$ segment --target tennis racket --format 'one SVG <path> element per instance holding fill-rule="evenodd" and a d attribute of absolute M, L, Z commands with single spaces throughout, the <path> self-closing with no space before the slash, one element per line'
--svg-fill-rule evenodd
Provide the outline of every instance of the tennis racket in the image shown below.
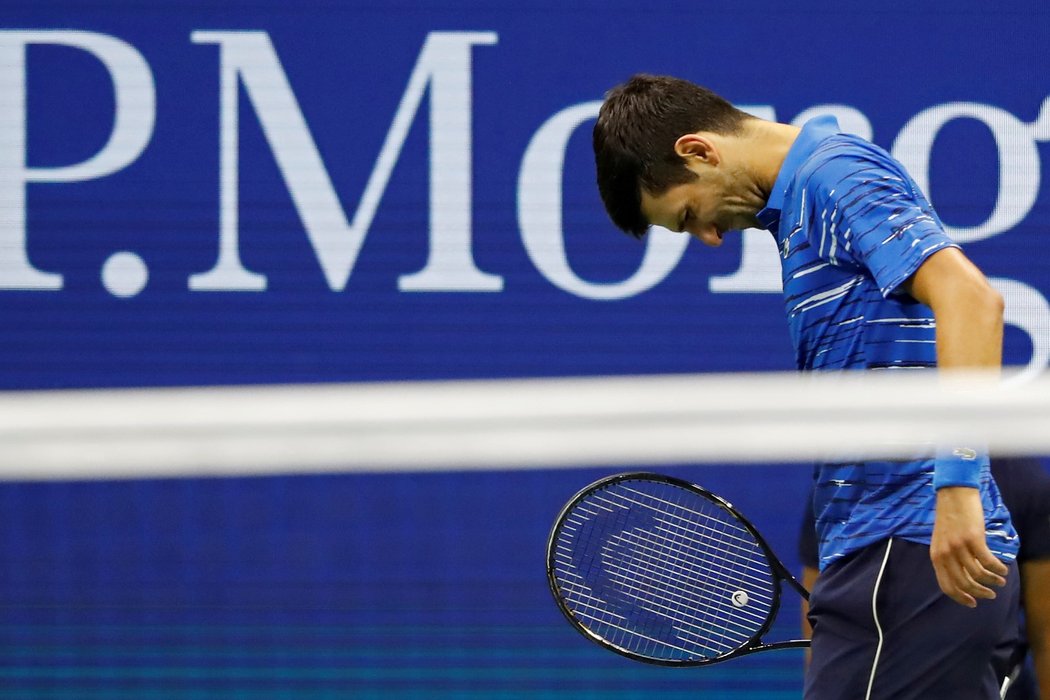
<path fill-rule="evenodd" d="M 601 646 L 633 659 L 661 665 L 688 666 L 710 664 L 761 651 L 809 646 L 805 639 L 766 643 L 762 641 L 777 613 L 784 580 L 808 601 L 808 592 L 784 567 L 752 524 L 728 502 L 705 489 L 676 478 L 647 473 L 627 473 L 604 478 L 584 488 L 567 503 L 557 518 L 547 544 L 547 570 L 549 583 L 560 610 L 578 631 Z"/>

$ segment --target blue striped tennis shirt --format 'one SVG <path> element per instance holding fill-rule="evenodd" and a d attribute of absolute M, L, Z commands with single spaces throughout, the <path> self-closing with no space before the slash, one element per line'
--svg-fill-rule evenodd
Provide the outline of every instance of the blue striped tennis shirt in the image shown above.
<path fill-rule="evenodd" d="M 899 289 L 931 254 L 956 245 L 922 193 L 900 164 L 884 150 L 856 136 L 840 133 L 835 118 L 823 115 L 806 123 L 787 155 L 759 221 L 773 233 L 780 252 L 787 319 L 799 370 L 930 368 L 936 366 L 935 325 L 932 310 Z M 929 545 L 934 523 L 934 460 L 933 456 L 918 460 L 823 463 L 816 466 L 814 500 L 821 569 L 845 555 L 892 536 Z M 1016 557 L 1018 540 L 984 457 L 973 468 L 973 483 L 979 486 L 985 511 L 989 549 L 1003 560 Z"/>

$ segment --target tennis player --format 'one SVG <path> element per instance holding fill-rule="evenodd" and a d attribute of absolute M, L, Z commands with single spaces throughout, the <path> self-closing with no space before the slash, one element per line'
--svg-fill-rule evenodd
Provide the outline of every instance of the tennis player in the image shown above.
<path fill-rule="evenodd" d="M 799 127 L 752 118 L 709 90 L 678 78 L 639 75 L 608 92 L 593 132 L 598 187 L 608 214 L 618 227 L 640 238 L 653 225 L 686 233 L 713 247 L 733 231 L 757 226 L 771 231 L 780 252 L 787 319 L 799 369 L 808 371 L 929 367 L 995 370 L 1001 363 L 1004 302 L 945 232 L 941 222 L 904 168 L 880 147 L 840 132 L 833 116 L 818 117 Z M 1000 679 L 993 662 L 996 647 L 1015 644 L 1019 592 L 1016 571 L 1018 539 L 990 472 L 986 451 L 980 444 L 957 444 L 916 460 L 852 462 L 817 465 L 814 497 L 821 575 L 811 597 L 812 657 L 805 683 L 806 700 L 990 700 L 999 696 Z"/>
<path fill-rule="evenodd" d="M 1005 700 L 1050 700 L 1050 474 L 1038 460 L 1033 458 L 992 458 L 991 470 L 1020 538 L 1021 546 L 1017 557 L 1021 588 L 1022 624 L 1026 632 L 1018 648 L 1002 650 L 1004 674 L 1008 680 Z M 808 502 L 804 508 L 798 539 L 798 553 L 803 566 L 802 582 L 807 588 L 812 589 L 819 574 L 819 556 L 812 508 Z M 807 619 L 808 606 L 803 601 L 803 634 L 808 637 L 813 633 Z"/>

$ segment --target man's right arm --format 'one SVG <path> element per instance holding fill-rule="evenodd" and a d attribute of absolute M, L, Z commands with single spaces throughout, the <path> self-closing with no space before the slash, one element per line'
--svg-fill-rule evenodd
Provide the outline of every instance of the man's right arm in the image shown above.
<path fill-rule="evenodd" d="M 935 315 L 937 364 L 940 372 L 984 370 L 993 373 L 999 369 L 1001 362 L 1003 330 L 1003 300 L 976 266 L 958 249 L 949 248 L 934 252 L 902 286 L 914 298 L 932 309 Z M 981 499 L 975 483 L 976 469 L 963 480 L 962 474 L 948 473 L 948 468 L 963 465 L 938 462 L 934 476 L 937 495 L 935 523 L 931 543 L 931 558 L 938 582 L 943 592 L 959 604 L 976 608 L 977 600 L 995 598 L 992 588 L 1005 585 L 1006 565 L 996 559 L 986 544 L 984 514 Z"/>

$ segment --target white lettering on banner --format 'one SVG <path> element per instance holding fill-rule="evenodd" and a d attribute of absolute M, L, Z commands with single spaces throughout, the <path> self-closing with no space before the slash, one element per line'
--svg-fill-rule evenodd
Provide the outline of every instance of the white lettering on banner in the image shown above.
<path fill-rule="evenodd" d="M 614 283 L 592 283 L 582 279 L 570 268 L 564 244 L 562 188 L 565 152 L 572 133 L 583 123 L 597 117 L 601 102 L 593 101 L 572 106 L 557 113 L 543 124 L 532 138 L 525 152 L 519 174 L 517 202 L 518 221 L 525 249 L 533 263 L 545 278 L 556 286 L 580 297 L 597 300 L 614 300 L 634 296 L 660 283 L 677 265 L 689 242 L 689 237 L 656 227 L 646 237 L 644 254 L 639 268 L 628 279 Z"/>
<path fill-rule="evenodd" d="M 116 172 L 137 159 L 152 137 L 155 119 L 155 87 L 149 66 L 137 50 L 122 40 L 106 35 L 82 31 L 0 31 L 0 135 L 0 285 L 0 289 L 59 290 L 63 288 L 63 275 L 37 270 L 28 259 L 26 220 L 26 184 L 32 182 L 62 183 L 89 180 Z M 108 140 L 101 149 L 88 159 L 71 165 L 43 168 L 29 167 L 26 162 L 27 119 L 26 114 L 26 48 L 31 44 L 65 46 L 83 50 L 95 57 L 104 65 L 113 83 L 115 106 L 114 124 Z M 128 260 L 134 253 L 117 253 L 119 260 Z"/>
<path fill-rule="evenodd" d="M 502 277 L 481 272 L 473 261 L 471 239 L 471 50 L 474 45 L 496 44 L 495 32 L 432 32 L 426 39 L 353 219 L 349 223 L 268 35 L 263 32 L 197 32 L 192 33 L 193 42 L 219 44 L 221 57 L 221 220 L 219 260 L 213 269 L 190 277 L 191 290 L 265 290 L 266 276 L 243 268 L 239 255 L 237 208 L 238 196 L 238 124 L 237 103 L 238 77 L 254 108 L 330 288 L 335 292 L 344 289 L 426 89 L 430 85 L 430 256 L 424 270 L 400 278 L 399 287 L 406 291 L 501 291 Z"/>
<path fill-rule="evenodd" d="M 941 128 L 954 119 L 967 118 L 979 121 L 989 129 L 995 140 L 999 155 L 999 185 L 996 203 L 987 220 L 974 227 L 954 226 L 945 221 L 946 230 L 961 244 L 970 243 L 1003 233 L 1020 223 L 1030 211 L 1037 198 L 1041 179 L 1039 155 L 1036 142 L 1041 137 L 1039 123 L 1045 123 L 1048 103 L 1044 102 L 1042 116 L 1032 125 L 1027 125 L 1005 110 L 989 105 L 964 102 L 954 102 L 926 109 L 904 125 L 893 146 L 893 154 L 913 177 L 922 191 L 930 193 L 929 166 L 933 144 Z"/>
<path fill-rule="evenodd" d="M 345 288 L 424 96 L 429 94 L 429 251 L 424 269 L 399 277 L 400 291 L 496 292 L 503 289 L 503 277 L 479 270 L 474 260 L 472 223 L 473 47 L 498 43 L 496 32 L 433 32 L 427 35 L 351 221 L 347 217 L 268 34 L 261 31 L 195 31 L 191 42 L 218 45 L 220 58 L 219 155 L 220 224 L 217 262 L 212 269 L 189 277 L 191 291 L 265 291 L 267 275 L 246 269 L 240 259 L 239 221 L 239 87 L 243 85 L 329 287 L 335 292 Z M 116 173 L 138 159 L 152 138 L 156 116 L 155 84 L 150 67 L 136 48 L 110 35 L 75 30 L 0 30 L 0 237 L 0 289 L 62 290 L 63 275 L 34 267 L 27 252 L 27 184 L 77 182 Z M 585 102 L 561 109 L 535 132 L 522 158 L 517 189 L 517 217 L 525 250 L 538 271 L 553 285 L 579 297 L 596 300 L 626 299 L 658 285 L 678 264 L 690 238 L 658 229 L 649 237 L 637 270 L 624 281 L 598 283 L 582 279 L 572 269 L 565 249 L 562 189 L 565 152 L 573 132 L 596 115 L 600 102 Z M 113 83 L 115 112 L 112 130 L 104 146 L 83 162 L 54 167 L 30 167 L 27 162 L 27 46 L 37 44 L 82 49 L 102 63 Z M 974 119 L 988 127 L 998 150 L 998 194 L 987 220 L 973 227 L 945 225 L 960 244 L 997 236 L 1018 226 L 1033 209 L 1041 188 L 1040 142 L 1050 141 L 1050 98 L 1046 99 L 1035 122 L 1025 123 L 1000 107 L 964 101 L 932 106 L 908 121 L 893 144 L 893 152 L 928 193 L 930 154 L 939 131 L 954 119 Z M 712 293 L 772 293 L 781 291 L 779 258 L 768 232 L 752 229 L 743 232 L 740 264 L 732 274 L 711 276 L 709 288 Z M 1014 280 L 992 280 L 1006 300 L 1006 322 L 1023 330 L 1032 339 L 1033 353 L 1027 372 L 1041 371 L 1050 359 L 1050 305 L 1040 291 Z M 126 250 L 111 254 L 101 270 L 102 284 L 116 297 L 134 297 L 145 287 L 149 272 L 140 256 Z M 849 105 L 827 104 L 805 109 L 791 122 L 799 125 L 817 114 L 834 113 L 844 130 L 871 139 L 873 131 L 867 116 Z M 764 119 L 775 119 L 773 106 L 763 105 L 742 108 Z"/>

